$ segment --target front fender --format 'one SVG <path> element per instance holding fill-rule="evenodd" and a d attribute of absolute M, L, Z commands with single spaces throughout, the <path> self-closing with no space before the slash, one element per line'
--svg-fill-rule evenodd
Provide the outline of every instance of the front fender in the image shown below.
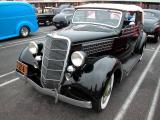
<path fill-rule="evenodd" d="M 154 33 L 160 35 L 160 24 L 158 25 L 154 28 Z"/>
<path fill-rule="evenodd" d="M 24 48 L 19 57 L 19 61 L 26 63 L 24 64 L 35 66 L 33 65 L 38 63 L 37 62 L 34 58 L 34 57 L 30 52 L 27 46 L 26 48 Z"/>
<path fill-rule="evenodd" d="M 112 74 L 116 69 L 120 69 L 121 68 L 121 64 L 116 58 L 108 56 L 107 56 L 98 60 L 93 64 L 92 69 L 90 72 L 84 72 L 80 75 L 79 80 L 73 83 L 73 82 L 68 86 L 72 86 L 73 85 L 77 87 L 74 89 L 78 89 L 85 94 L 86 94 L 93 99 L 101 97 L 105 87 Z"/>
<path fill-rule="evenodd" d="M 35 56 L 32 55 L 28 49 L 28 47 L 26 47 L 21 53 L 18 60 L 27 65 L 28 67 L 28 71 L 27 76 L 30 77 L 35 75 L 33 74 L 38 74 L 36 75 L 40 74 L 40 72 L 41 62 L 37 62 L 35 59 Z"/>

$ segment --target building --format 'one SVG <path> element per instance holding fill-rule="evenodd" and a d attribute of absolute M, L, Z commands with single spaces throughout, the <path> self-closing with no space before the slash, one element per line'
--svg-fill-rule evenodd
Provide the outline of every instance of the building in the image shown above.
<path fill-rule="evenodd" d="M 116 3 L 131 4 L 135 4 L 142 7 L 143 8 L 148 8 L 146 9 L 150 8 L 155 9 L 159 9 L 160 11 L 160 0 L 86 0 L 86 2 L 93 2 L 91 3 L 96 2 L 103 2 L 112 3 Z"/>
<path fill-rule="evenodd" d="M 44 8 L 45 7 L 56 7 L 60 5 L 61 4 L 71 4 L 77 6 L 75 5 L 79 5 L 85 3 L 93 3 L 97 2 L 95 3 L 99 2 L 103 3 L 103 2 L 107 3 L 105 2 L 110 3 L 116 3 L 131 4 L 135 4 L 141 6 L 142 8 L 146 8 L 159 9 L 160 11 L 160 0 L 0 0 L 1 1 L 26 1 L 32 4 L 36 7 Z"/>

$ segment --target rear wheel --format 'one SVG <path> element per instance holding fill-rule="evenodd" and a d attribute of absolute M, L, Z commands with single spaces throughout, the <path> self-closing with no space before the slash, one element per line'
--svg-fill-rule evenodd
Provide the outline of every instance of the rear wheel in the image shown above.
<path fill-rule="evenodd" d="M 25 26 L 23 26 L 20 30 L 20 36 L 23 37 L 27 37 L 29 34 L 29 28 Z"/>
<path fill-rule="evenodd" d="M 114 82 L 114 75 L 113 73 L 109 81 L 108 80 L 108 84 L 107 84 L 104 92 L 100 99 L 96 100 L 97 101 L 92 103 L 93 105 L 93 109 L 94 109 L 98 112 L 99 112 L 105 109 L 109 101 L 111 94 Z"/>

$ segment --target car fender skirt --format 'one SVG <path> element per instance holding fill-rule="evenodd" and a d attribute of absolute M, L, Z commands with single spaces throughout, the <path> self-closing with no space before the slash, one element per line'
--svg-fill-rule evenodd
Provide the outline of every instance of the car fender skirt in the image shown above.
<path fill-rule="evenodd" d="M 85 108 L 87 108 L 91 109 L 92 107 L 91 101 L 82 101 L 74 99 L 68 97 L 58 93 L 56 90 L 52 90 L 45 88 L 43 88 L 38 85 L 33 81 L 25 76 L 17 72 L 17 74 L 20 78 L 21 79 L 27 82 L 36 89 L 36 90 L 45 95 L 48 95 L 54 97 L 56 102 L 58 101 L 56 100 L 60 100 L 67 103 L 77 106 Z"/>

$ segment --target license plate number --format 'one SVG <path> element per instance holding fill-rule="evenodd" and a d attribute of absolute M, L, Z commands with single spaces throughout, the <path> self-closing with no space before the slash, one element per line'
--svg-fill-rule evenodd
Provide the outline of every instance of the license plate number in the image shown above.
<path fill-rule="evenodd" d="M 18 71 L 25 75 L 27 75 L 28 71 L 28 66 L 23 63 L 19 61 L 17 61 L 16 68 Z"/>

